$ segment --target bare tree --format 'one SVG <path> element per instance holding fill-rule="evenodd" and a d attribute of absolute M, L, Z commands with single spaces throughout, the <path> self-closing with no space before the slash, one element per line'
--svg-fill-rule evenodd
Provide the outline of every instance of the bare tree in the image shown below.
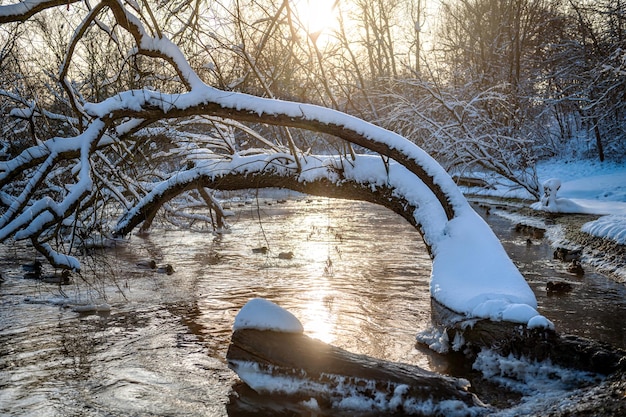
<path fill-rule="evenodd" d="M 472 176 L 479 172 L 490 174 L 495 173 L 524 189 L 531 195 L 538 198 L 540 194 L 539 184 L 534 165 L 533 141 L 513 136 L 509 127 L 498 123 L 485 109 L 497 109 L 503 113 L 512 111 L 509 105 L 507 90 L 498 85 L 485 91 L 473 92 L 471 88 L 450 91 L 435 83 L 416 79 L 398 81 L 398 87 L 389 92 L 391 105 L 385 110 L 380 123 L 400 133 L 414 141 L 437 159 L 449 172 L 462 175 L 468 171 Z"/>
<path fill-rule="evenodd" d="M 569 5 L 577 23 L 576 30 L 572 32 L 574 42 L 569 52 L 579 57 L 577 72 L 568 74 L 579 81 L 578 88 L 568 97 L 578 102 L 582 120 L 595 142 L 598 159 L 604 161 L 607 147 L 618 158 L 624 155 L 624 121 L 626 114 L 624 103 L 623 51 L 626 44 L 626 38 L 624 33 L 626 5 L 623 1 L 586 3 L 571 0 Z"/>
<path fill-rule="evenodd" d="M 349 180 L 345 173 L 344 163 L 327 165 L 323 179 L 302 183 L 303 165 L 310 164 L 309 157 L 291 143 L 287 145 L 267 139 L 242 125 L 227 121 L 232 119 L 260 124 L 301 128 L 330 134 L 398 161 L 421 179 L 440 203 L 446 218 L 451 219 L 457 214 L 460 197 L 446 174 L 418 149 L 409 151 L 397 148 L 386 140 L 391 133 L 340 114 L 312 106 L 251 97 L 210 88 L 202 81 L 181 52 L 166 36 L 152 16 L 154 12 L 129 1 L 127 6 L 120 2 L 109 0 L 77 10 L 80 15 L 61 62 L 58 82 L 63 88 L 72 116 L 48 113 L 48 117 L 71 120 L 76 135 L 51 137 L 29 147 L 1 165 L 0 185 L 3 191 L 3 211 L 0 226 L 0 239 L 27 239 L 56 266 L 78 268 L 80 264 L 70 255 L 76 251 L 75 242 L 105 226 L 101 221 L 112 208 L 121 212 L 124 221 L 113 227 L 113 232 L 127 233 L 142 220 L 148 227 L 155 212 L 174 197 L 190 191 L 219 215 L 219 209 L 209 190 L 261 186 L 289 186 L 300 190 L 328 194 L 333 189 L 352 188 L 357 195 L 368 194 L 368 187 Z M 123 36 L 134 41 L 133 65 L 138 65 L 147 57 L 168 65 L 158 73 L 153 73 L 145 82 L 159 76 L 165 77 L 159 85 L 175 93 L 166 93 L 151 86 L 137 90 L 125 90 L 97 103 L 87 101 L 76 83 L 70 79 L 75 61 L 80 61 L 78 45 L 91 40 L 86 34 L 96 30 L 121 48 Z M 145 130 L 162 120 L 193 120 L 198 116 L 209 116 L 213 127 L 211 132 L 204 131 L 203 140 L 182 129 L 166 134 L 164 141 Z M 14 14 L 12 6 L 1 6 L 0 13 L 2 23 L 18 22 L 57 6 L 59 2 L 43 1 Z M 32 107 L 16 107 L 12 115 L 22 118 L 45 117 L 44 113 Z M 230 128 L 253 139 L 243 148 L 231 134 L 223 134 Z M 179 157 L 167 166 L 160 165 L 154 151 Z M 261 157 L 265 162 L 241 166 L 243 155 Z M 166 138 L 173 135 L 179 138 L 176 144 Z M 147 25 L 130 10 L 147 19 Z M 400 212 L 398 203 L 389 202 Z M 188 93 L 176 93 L 181 87 Z"/>

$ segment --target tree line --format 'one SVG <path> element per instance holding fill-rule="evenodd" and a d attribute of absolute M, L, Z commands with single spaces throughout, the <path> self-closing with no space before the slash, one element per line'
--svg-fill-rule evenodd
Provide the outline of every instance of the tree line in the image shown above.
<path fill-rule="evenodd" d="M 435 6 L 424 0 L 337 0 L 326 10 L 328 26 L 313 32 L 301 5 L 307 1 L 235 0 L 231 1 L 181 0 L 162 2 L 127 0 L 38 0 L 0 6 L 0 117 L 3 121 L 0 142 L 3 228 L 19 219 L 35 206 L 51 213 L 33 238 L 36 246 L 70 230 L 76 240 L 101 227 L 110 211 L 107 200 L 128 213 L 159 184 L 206 161 L 263 153 L 272 154 L 271 162 L 301 172 L 307 156 L 318 153 L 342 155 L 341 165 L 353 163 L 356 153 L 374 152 L 367 140 L 331 136 L 342 129 L 300 129 L 305 124 L 286 118 L 277 123 L 226 111 L 171 113 L 149 108 L 151 100 L 160 104 L 202 82 L 223 91 L 319 105 L 347 113 L 401 134 L 431 155 L 450 173 L 463 175 L 477 170 L 506 178 L 537 197 L 541 192 L 534 166 L 539 159 L 557 155 L 620 160 L 626 155 L 624 112 L 625 71 L 624 32 L 625 7 L 622 0 L 443 0 Z M 210 190 L 202 185 L 188 189 L 187 200 L 176 205 L 158 204 L 170 219 L 181 216 L 185 208 L 206 205 L 214 216 L 183 215 L 190 224 L 199 219 L 219 227 L 222 213 Z M 89 105 L 136 94 L 141 109 L 121 108 L 112 116 L 93 117 Z M 90 138 L 82 145 L 61 150 L 61 139 Z M 383 163 L 389 165 L 390 149 L 373 147 L 380 150 Z M 16 226 L 0 238 L 14 235 L 23 226 Z M 52 254 L 47 246 L 38 246 L 43 253 Z M 437 187 L 428 175 L 419 177 Z M 438 197 L 446 208 L 445 194 Z"/>
<path fill-rule="evenodd" d="M 233 2 L 184 0 L 160 3 L 127 1 L 145 18 L 153 34 L 170 37 L 183 51 L 202 80 L 219 88 L 268 97 L 314 103 L 344 111 L 399 132 L 429 152 L 449 170 L 463 172 L 479 168 L 516 181 L 535 196 L 540 191 L 532 168 L 538 159 L 565 153 L 574 157 L 621 159 L 626 153 L 624 113 L 625 70 L 624 33 L 626 10 L 623 0 L 443 0 L 434 7 L 424 0 L 362 0 L 336 1 L 328 13 L 329 27 L 311 34 L 294 1 L 237 0 Z M 75 94 L 85 101 L 99 101 L 120 91 L 145 87 L 180 92 L 180 81 L 169 65 L 132 52 L 132 40 L 117 31 L 115 23 L 103 17 L 94 20 L 77 45 L 70 44 L 83 7 L 89 9 L 88 3 L 69 2 L 67 6 L 49 10 L 20 24 L 2 25 L 3 46 L 0 56 L 3 145 L 7 154 L 26 144 L 70 128 L 62 119 L 77 116 L 70 95 Z M 268 133 L 286 143 L 290 140 L 315 148 L 317 138 L 276 128 Z M 67 47 L 75 47 L 77 57 L 67 69 L 62 66 Z M 73 86 L 64 88 L 58 77 L 59 69 L 66 70 Z M 21 114 L 10 111 L 17 106 L 32 110 Z"/>

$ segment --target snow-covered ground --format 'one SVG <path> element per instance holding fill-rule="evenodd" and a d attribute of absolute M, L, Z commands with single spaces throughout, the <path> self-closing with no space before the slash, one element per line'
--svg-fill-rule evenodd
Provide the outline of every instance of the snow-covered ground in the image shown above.
<path fill-rule="evenodd" d="M 541 184 L 551 179 L 558 179 L 561 184 L 556 196 L 556 204 L 546 207 L 538 202 L 531 206 L 538 210 L 547 210 L 555 212 L 592 214 L 603 215 L 599 219 L 585 224 L 581 230 L 595 236 L 612 239 L 621 244 L 626 244 L 626 162 L 621 163 L 584 160 L 550 160 L 539 163 L 537 167 L 538 178 Z M 492 196 L 528 199 L 532 198 L 528 193 L 509 184 L 497 184 L 493 189 L 485 190 L 474 189 L 464 191 Z"/>
<path fill-rule="evenodd" d="M 626 163 L 602 163 L 595 161 L 552 161 L 543 163 L 538 166 L 538 174 L 541 182 L 553 178 L 558 178 L 561 182 L 561 186 L 557 193 L 557 210 L 561 212 L 593 214 L 604 215 L 597 220 L 587 223 L 583 226 L 582 230 L 592 235 L 612 239 L 621 244 L 626 244 Z M 534 204 L 533 208 L 541 209 L 541 204 Z"/>

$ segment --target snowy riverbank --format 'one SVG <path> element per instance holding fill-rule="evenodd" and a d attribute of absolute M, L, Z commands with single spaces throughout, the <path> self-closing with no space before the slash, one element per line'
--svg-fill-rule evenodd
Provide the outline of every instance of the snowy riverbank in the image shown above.
<path fill-rule="evenodd" d="M 546 236 L 552 246 L 562 246 L 579 247 L 584 249 L 583 261 L 610 275 L 620 282 L 626 282 L 626 164 L 610 163 L 612 162 L 552 160 L 540 163 L 537 168 L 540 184 L 552 178 L 560 179 L 561 185 L 557 197 L 556 209 L 547 210 L 538 203 L 533 203 L 532 197 L 526 192 L 506 182 L 499 182 L 490 189 L 468 188 L 462 189 L 466 194 L 482 197 L 497 197 L 511 199 L 519 199 L 525 201 L 513 210 L 501 211 L 495 210 L 495 214 L 502 215 L 517 223 L 522 223 L 540 227 L 547 230 Z"/>

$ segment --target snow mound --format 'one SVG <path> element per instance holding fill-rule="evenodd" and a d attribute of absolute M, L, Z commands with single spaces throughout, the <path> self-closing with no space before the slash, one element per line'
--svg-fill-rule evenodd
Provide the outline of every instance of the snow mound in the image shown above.
<path fill-rule="evenodd" d="M 586 233 L 596 236 L 613 240 L 622 245 L 626 245 L 626 214 L 622 215 L 612 215 L 604 216 L 594 221 L 586 223 L 582 226 L 581 230 Z"/>
<path fill-rule="evenodd" d="M 249 301 L 244 305 L 235 318 L 233 331 L 245 329 L 268 330 L 279 332 L 292 333 L 303 333 L 303 327 L 300 321 L 292 314 L 274 303 L 261 298 L 256 298 Z"/>
<path fill-rule="evenodd" d="M 517 268 L 506 254 L 499 240 L 495 239 L 489 226 L 472 210 L 467 210 L 447 224 L 442 238 L 434 245 L 437 255 L 434 259 L 431 277 L 431 295 L 439 302 L 453 311 L 474 318 L 484 318 L 496 321 L 508 321 L 542 327 L 553 328 L 552 323 L 537 312 L 537 302 L 534 294 Z"/>
<path fill-rule="evenodd" d="M 547 205 L 542 202 L 538 202 L 531 204 L 531 208 L 538 211 L 544 211 L 556 213 L 585 213 L 589 214 L 593 213 L 593 209 L 589 209 L 573 200 L 565 198 L 558 198 L 548 205 Z"/>

